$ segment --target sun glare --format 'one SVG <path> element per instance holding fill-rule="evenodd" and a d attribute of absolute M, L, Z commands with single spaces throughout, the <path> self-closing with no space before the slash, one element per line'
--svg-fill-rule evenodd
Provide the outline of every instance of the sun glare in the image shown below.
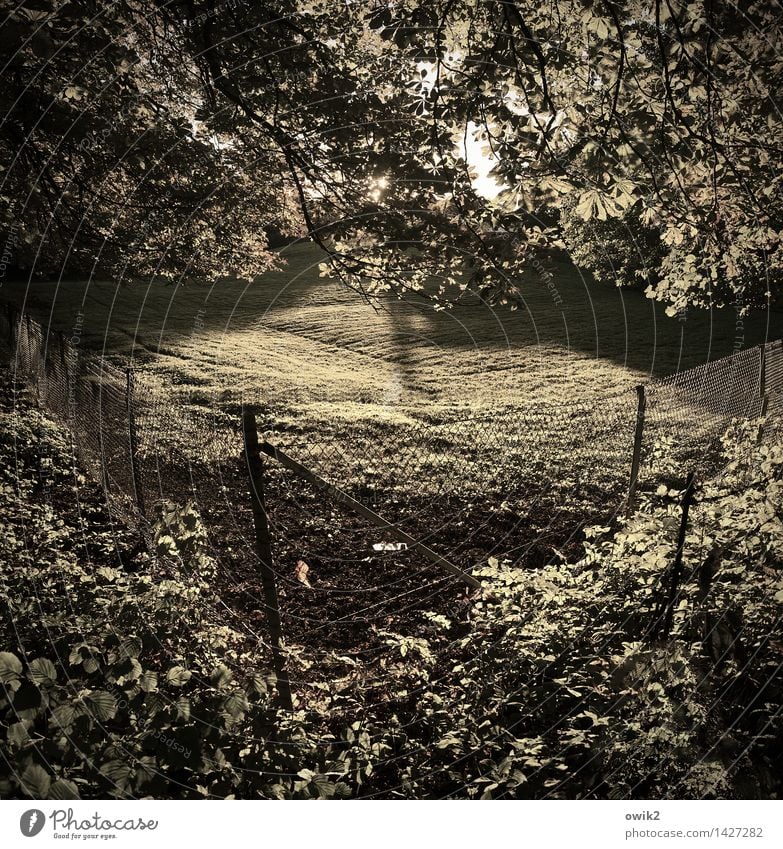
<path fill-rule="evenodd" d="M 476 174 L 472 182 L 474 190 L 481 196 L 488 200 L 494 199 L 504 189 L 503 185 L 497 182 L 490 174 L 496 163 L 496 159 L 491 152 L 488 145 L 477 137 L 479 126 L 472 121 L 468 126 L 468 131 L 463 140 L 463 144 L 465 159 Z"/>
<path fill-rule="evenodd" d="M 369 197 L 372 201 L 377 203 L 381 200 L 384 191 L 388 186 L 389 182 L 387 176 L 381 176 L 371 180 Z"/>

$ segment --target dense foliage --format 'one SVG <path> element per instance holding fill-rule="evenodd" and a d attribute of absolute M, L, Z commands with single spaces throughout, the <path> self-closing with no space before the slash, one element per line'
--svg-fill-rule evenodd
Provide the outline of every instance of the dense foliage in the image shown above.
<path fill-rule="evenodd" d="M 532 255 L 555 244 L 581 244 L 579 260 L 621 284 L 640 283 L 678 312 L 688 304 L 735 303 L 740 309 L 777 291 L 781 268 L 781 118 L 774 99 L 780 72 L 780 17 L 774 5 L 758 0 L 729 5 L 661 0 L 557 0 L 551 2 L 378 0 L 368 5 L 331 0 L 279 0 L 262 4 L 125 0 L 105 6 L 87 1 L 26 0 L 10 12 L 2 28 L 5 71 L 0 138 L 7 226 L 20 264 L 44 271 L 62 264 L 148 274 L 256 272 L 270 263 L 265 231 L 302 229 L 329 251 L 330 269 L 358 289 L 421 288 L 432 278 L 442 282 L 444 299 L 467 285 L 493 298 L 514 300 L 520 272 Z M 495 191 L 476 182 L 477 148 L 492 157 Z M 610 274 L 603 247 L 607 229 L 613 242 Z"/>
<path fill-rule="evenodd" d="M 169 39 L 154 18 L 148 17 L 143 3 L 56 2 L 15 3 L 3 12 L 0 47 L 4 83 L 0 89 L 1 216 L 6 235 L 3 261 L 40 274 L 71 272 L 129 277 L 213 277 L 227 274 L 254 275 L 270 267 L 275 258 L 268 248 L 267 231 L 297 230 L 284 184 L 269 176 L 280 170 L 282 159 L 270 153 L 258 162 L 239 157 L 233 147 L 217 145 L 209 132 L 193 121 L 199 101 L 192 64 L 187 62 L 181 45 Z"/>
<path fill-rule="evenodd" d="M 161 514 L 151 550 L 107 517 L 96 491 L 72 465 L 72 446 L 54 426 L 19 398 L 0 414 L 2 526 L 0 541 L 0 755 L 0 791 L 4 797 L 67 798 L 104 796 L 211 797 L 615 797 L 774 796 L 782 790 L 774 758 L 783 743 L 780 624 L 783 607 L 783 450 L 778 433 L 758 434 L 759 422 L 734 427 L 725 437 L 726 471 L 698 488 L 684 551 L 685 571 L 670 637 L 653 632 L 675 550 L 681 493 L 663 486 L 644 495 L 638 512 L 618 529 L 592 528 L 582 560 L 526 570 L 492 560 L 480 573 L 484 586 L 457 620 L 429 612 L 411 632 L 379 631 L 388 650 L 375 660 L 316 656 L 317 646 L 289 646 L 290 663 L 297 685 L 297 710 L 290 715 L 278 710 L 265 642 L 219 607 L 219 576 L 207 551 L 199 517 L 191 507 L 173 505 Z"/>

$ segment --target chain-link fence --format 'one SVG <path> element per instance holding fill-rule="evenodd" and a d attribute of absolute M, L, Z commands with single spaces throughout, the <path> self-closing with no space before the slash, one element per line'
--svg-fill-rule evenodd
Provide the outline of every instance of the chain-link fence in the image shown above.
<path fill-rule="evenodd" d="M 447 613 L 465 604 L 465 584 L 422 553 L 422 547 L 464 570 L 500 555 L 533 567 L 578 551 L 584 525 L 610 522 L 626 505 L 633 476 L 636 488 L 656 487 L 662 463 L 706 476 L 719 472 L 719 438 L 733 418 L 757 418 L 764 409 L 777 421 L 783 395 L 783 344 L 775 341 L 646 385 L 635 394 L 623 391 L 596 403 L 528 404 L 452 420 L 411 418 L 403 414 L 337 426 L 334 422 L 277 426 L 262 398 L 215 396 L 214 403 L 196 402 L 162 383 L 153 370 L 128 371 L 83 350 L 61 335 L 48 333 L 33 318 L 10 311 L 0 314 L 0 335 L 17 378 L 26 382 L 49 414 L 68 425 L 80 460 L 102 486 L 113 509 L 138 525 L 148 537 L 165 504 L 196 505 L 219 567 L 222 599 L 251 622 L 264 619 L 247 464 L 243 453 L 242 412 L 254 410 L 264 440 L 307 469 L 307 477 L 265 456 L 265 494 L 286 634 L 331 651 L 372 652 L 376 644 L 369 635 L 414 613 L 435 610 Z M 351 509 L 347 498 L 360 503 L 365 513 Z"/>

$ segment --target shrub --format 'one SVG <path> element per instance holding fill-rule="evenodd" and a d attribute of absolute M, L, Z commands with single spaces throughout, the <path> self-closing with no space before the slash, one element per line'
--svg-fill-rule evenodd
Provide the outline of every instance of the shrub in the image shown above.
<path fill-rule="evenodd" d="M 287 646 L 291 665 L 324 677 L 299 687 L 297 711 L 289 715 L 276 710 L 269 654 L 262 642 L 230 627 L 213 601 L 219 571 L 205 544 L 205 532 L 193 505 L 167 505 L 159 514 L 150 555 L 135 555 L 129 533 L 109 523 L 97 494 L 72 468 L 69 442 L 33 409 L 0 414 L 0 460 L 4 532 L 0 538 L 0 594 L 4 599 L 0 661 L 0 795 L 63 799 L 105 796 L 327 798 L 338 796 L 515 798 L 774 796 L 782 791 L 773 758 L 782 745 L 779 629 L 783 596 L 783 447 L 778 433 L 759 434 L 760 422 L 733 425 L 724 437 L 725 471 L 699 486 L 683 551 L 685 570 L 668 638 L 653 631 L 676 548 L 681 493 L 668 484 L 642 496 L 637 512 L 616 530 L 589 528 L 584 557 L 529 570 L 492 559 L 478 573 L 483 587 L 459 617 L 427 612 L 415 634 L 378 630 L 387 651 L 374 662 L 321 654 L 317 664 L 307 646 Z"/>

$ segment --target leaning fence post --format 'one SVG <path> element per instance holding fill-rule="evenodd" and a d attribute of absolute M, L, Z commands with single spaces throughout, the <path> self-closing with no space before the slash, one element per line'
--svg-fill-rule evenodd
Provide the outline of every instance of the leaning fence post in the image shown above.
<path fill-rule="evenodd" d="M 142 516 L 146 515 L 143 493 L 138 465 L 138 444 L 135 417 L 134 386 L 134 371 L 129 366 L 126 370 L 126 401 L 128 421 L 129 446 L 130 460 L 135 501 Z"/>
<path fill-rule="evenodd" d="M 250 481 L 250 490 L 256 542 L 256 550 L 260 563 L 262 584 L 264 592 L 265 610 L 270 632 L 273 659 L 280 702 L 289 711 L 293 709 L 292 695 L 283 648 L 282 626 L 274 572 L 272 562 L 272 550 L 268 519 L 265 505 L 264 484 L 264 469 L 260 452 L 256 418 L 252 412 L 243 411 L 242 419 L 245 455 Z"/>
<path fill-rule="evenodd" d="M 682 511 L 675 557 L 672 567 L 668 591 L 668 596 L 661 635 L 666 638 L 670 633 L 673 622 L 674 608 L 677 596 L 677 592 L 682 573 L 682 563 L 689 512 L 695 489 L 695 476 L 693 471 L 687 475 L 686 486 L 681 503 Z"/>
<path fill-rule="evenodd" d="M 769 398 L 767 393 L 765 392 L 761 399 L 761 404 L 759 413 L 759 417 L 762 421 L 766 418 L 768 411 L 768 406 Z M 764 434 L 764 426 L 763 421 L 759 423 L 756 439 L 756 443 L 759 444 L 762 442 Z"/>
<path fill-rule="evenodd" d="M 645 421 L 646 403 L 646 391 L 643 383 L 636 386 L 638 401 L 633 450 L 628 494 L 626 504 L 626 515 L 630 515 L 635 497 L 640 466 L 641 452 Z"/>

